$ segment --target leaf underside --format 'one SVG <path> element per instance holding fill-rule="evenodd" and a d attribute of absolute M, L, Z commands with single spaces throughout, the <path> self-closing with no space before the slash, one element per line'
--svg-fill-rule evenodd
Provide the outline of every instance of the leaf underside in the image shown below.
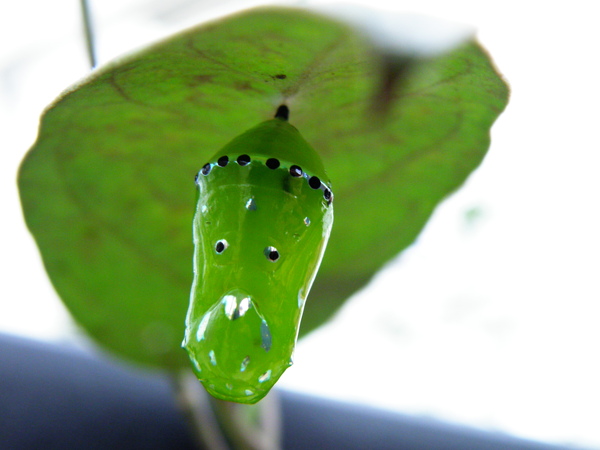
<path fill-rule="evenodd" d="M 60 97 L 43 115 L 38 138 L 20 167 L 19 186 L 26 221 L 39 246 L 48 273 L 56 289 L 76 319 L 100 344 L 132 360 L 171 369 L 190 365 L 180 346 L 192 275 L 191 226 L 195 200 L 194 176 L 212 154 L 235 136 L 271 117 L 282 102 L 290 106 L 290 121 L 323 157 L 335 194 L 335 221 L 328 249 L 306 306 L 302 328 L 304 333 L 322 324 L 350 295 L 363 286 L 383 264 L 413 242 L 438 203 L 461 184 L 480 163 L 489 145 L 489 129 L 507 103 L 507 88 L 478 44 L 471 41 L 440 57 L 411 61 L 398 83 L 386 83 L 395 68 L 358 31 L 336 21 L 299 10 L 280 8 L 260 8 L 192 29 L 141 52 L 106 66 Z"/>

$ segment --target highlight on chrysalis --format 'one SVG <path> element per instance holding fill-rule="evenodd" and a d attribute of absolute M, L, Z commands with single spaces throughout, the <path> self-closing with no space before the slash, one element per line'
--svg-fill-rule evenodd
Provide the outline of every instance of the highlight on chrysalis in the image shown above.
<path fill-rule="evenodd" d="M 291 363 L 305 302 L 321 262 L 333 223 L 333 196 L 331 185 L 319 156 L 288 121 L 289 109 L 283 104 L 277 109 L 274 119 L 266 121 L 236 137 L 201 167 L 196 178 L 198 198 L 193 224 L 194 255 L 193 260 L 194 275 L 183 343 L 197 376 L 209 393 L 220 399 L 243 403 L 255 403 L 265 396 Z"/>

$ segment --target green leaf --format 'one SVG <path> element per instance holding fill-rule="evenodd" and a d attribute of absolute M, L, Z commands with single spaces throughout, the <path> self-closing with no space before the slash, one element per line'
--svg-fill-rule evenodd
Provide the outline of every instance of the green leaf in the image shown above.
<path fill-rule="evenodd" d="M 471 41 L 445 54 L 396 66 L 381 56 L 363 34 L 334 20 L 298 10 L 262 7 L 187 31 L 144 51 L 106 66 L 60 97 L 43 115 L 38 138 L 20 168 L 19 185 L 26 221 L 37 242 L 52 283 L 78 322 L 104 346 L 133 360 L 173 369 L 190 364 L 180 347 L 192 276 L 192 219 L 195 201 L 194 176 L 211 155 L 235 136 L 273 116 L 277 106 L 285 102 L 291 109 L 290 121 L 322 156 L 335 192 L 335 219 L 330 245 L 306 307 L 302 331 L 308 331 L 323 323 L 350 295 L 365 284 L 381 266 L 413 241 L 438 203 L 459 186 L 481 161 L 489 145 L 489 128 L 507 103 L 507 88 L 478 44 Z"/>

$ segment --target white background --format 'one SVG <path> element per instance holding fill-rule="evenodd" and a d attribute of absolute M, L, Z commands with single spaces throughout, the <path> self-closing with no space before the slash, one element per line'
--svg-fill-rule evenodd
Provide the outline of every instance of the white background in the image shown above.
<path fill-rule="evenodd" d="M 282 378 L 281 385 L 344 399 L 369 403 L 409 413 L 429 415 L 542 440 L 600 447 L 600 273 L 600 176 L 600 146 L 598 140 L 600 78 L 596 2 L 493 2 L 457 0 L 443 1 L 370 2 L 403 11 L 419 12 L 472 25 L 513 89 L 510 105 L 492 130 L 493 142 L 488 157 L 460 191 L 440 206 L 415 245 L 390 264 L 365 291 L 355 296 L 330 324 L 299 343 L 294 366 Z M 62 90 L 88 73 L 76 0 L 29 0 L 21 2 L 3 2 L 0 7 L 0 193 L 2 211 L 0 265 L 0 331 L 59 341 L 80 339 L 46 278 L 34 243 L 23 223 L 16 187 L 17 165 L 35 138 L 39 114 Z M 233 2 L 220 2 L 220 11 L 206 1 L 104 0 L 93 2 L 101 62 L 236 6 Z"/>

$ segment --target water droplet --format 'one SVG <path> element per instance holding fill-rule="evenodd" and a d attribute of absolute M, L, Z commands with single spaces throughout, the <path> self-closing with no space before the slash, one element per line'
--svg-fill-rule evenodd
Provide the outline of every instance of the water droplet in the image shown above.
<path fill-rule="evenodd" d="M 251 390 L 247 389 L 244 391 L 245 395 L 249 396 L 254 395 L 254 392 Z"/>
<path fill-rule="evenodd" d="M 231 320 L 235 320 L 245 315 L 252 305 L 251 299 L 248 297 L 244 297 L 238 302 L 238 298 L 234 295 L 229 294 L 223 297 L 222 302 L 224 306 L 224 311 L 226 316 Z"/>
<path fill-rule="evenodd" d="M 239 317 L 243 317 L 248 310 L 249 310 L 252 303 L 249 297 L 244 297 L 239 303 L 238 309 L 239 313 Z"/>
<path fill-rule="evenodd" d="M 240 371 L 243 372 L 245 371 L 248 366 L 250 362 L 250 357 L 248 356 L 246 356 L 242 362 L 240 367 Z"/>
<path fill-rule="evenodd" d="M 207 205 L 203 204 L 201 208 L 201 212 L 204 213 L 206 213 L 208 209 Z"/>
<path fill-rule="evenodd" d="M 212 365 L 215 366 L 217 365 L 216 356 L 214 350 L 210 350 L 209 354 L 209 358 Z"/>
<path fill-rule="evenodd" d="M 272 340 L 269 327 L 266 321 L 263 319 L 260 327 L 262 344 L 261 345 L 264 349 L 264 350 L 268 352 L 271 348 L 272 342 Z"/>
<path fill-rule="evenodd" d="M 196 360 L 196 358 L 191 358 L 191 360 L 195 368 L 198 373 L 202 372 L 202 370 L 199 361 Z"/>
<path fill-rule="evenodd" d="M 311 222 L 309 218 L 307 217 L 305 217 L 304 222 L 305 225 L 308 226 L 309 226 Z"/>
<path fill-rule="evenodd" d="M 223 299 L 222 301 L 224 305 L 224 310 L 227 317 L 231 320 L 233 320 L 237 318 L 236 311 L 237 313 L 237 300 L 235 296 L 231 295 L 226 295 Z"/>
<path fill-rule="evenodd" d="M 203 317 L 200 323 L 196 334 L 196 338 L 198 342 L 204 340 L 205 336 L 205 332 L 207 328 L 211 314 L 210 313 L 206 313 Z"/>
<path fill-rule="evenodd" d="M 298 308 L 302 308 L 304 306 L 306 299 L 303 288 L 298 291 Z"/>
<path fill-rule="evenodd" d="M 263 383 L 270 380 L 271 376 L 271 371 L 270 369 L 258 377 L 258 381 L 261 383 Z"/>
<path fill-rule="evenodd" d="M 274 330 L 269 329 L 275 322 L 266 321 L 249 293 L 240 288 L 235 288 L 223 294 L 202 316 L 188 323 L 186 331 L 188 343 L 185 348 L 193 362 L 197 363 L 194 372 L 198 375 L 201 367 L 201 381 L 207 387 L 211 382 L 222 392 L 229 396 L 240 395 L 245 399 L 250 398 L 245 396 L 244 390 L 248 388 L 253 391 L 253 395 L 257 395 L 259 386 L 258 377 L 268 369 L 272 369 L 271 382 L 276 378 L 275 373 L 279 374 L 279 367 L 271 364 L 274 357 L 282 357 L 272 353 L 277 351 L 278 340 Z M 226 383 L 233 384 L 233 390 L 226 389 Z"/>
<path fill-rule="evenodd" d="M 255 198 L 250 198 L 246 203 L 245 207 L 249 210 L 254 211 L 257 209 L 256 203 L 254 199 Z"/>

